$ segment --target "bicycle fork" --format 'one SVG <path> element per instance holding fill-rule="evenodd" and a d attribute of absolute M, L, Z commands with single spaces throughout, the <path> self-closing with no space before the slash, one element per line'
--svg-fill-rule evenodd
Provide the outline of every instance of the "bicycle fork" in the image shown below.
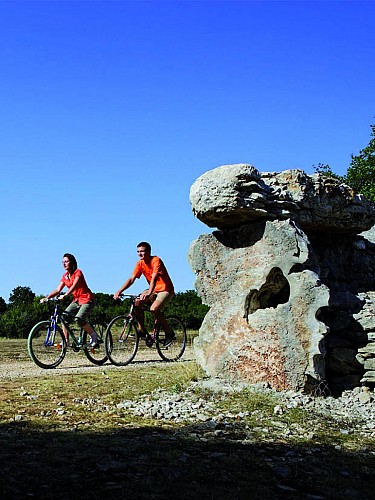
<path fill-rule="evenodd" d="M 47 333 L 46 338 L 44 344 L 46 347 L 50 347 L 54 345 L 55 340 L 56 336 L 56 322 L 54 321 L 52 321 L 50 325 L 49 325 L 47 329 Z"/>

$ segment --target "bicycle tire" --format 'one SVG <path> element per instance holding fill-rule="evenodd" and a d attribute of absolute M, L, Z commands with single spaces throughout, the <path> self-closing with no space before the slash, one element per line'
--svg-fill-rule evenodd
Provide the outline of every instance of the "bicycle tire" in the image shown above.
<path fill-rule="evenodd" d="M 111 363 L 117 366 L 124 366 L 130 363 L 134 358 L 138 349 L 139 340 L 138 331 L 134 323 L 125 315 L 116 316 L 109 324 L 105 336 L 105 348 L 106 354 Z"/>
<path fill-rule="evenodd" d="M 57 324 L 55 332 L 49 332 L 51 325 L 51 321 L 42 321 L 35 325 L 30 332 L 28 339 L 28 351 L 31 358 L 37 366 L 46 369 L 52 369 L 58 366 L 63 360 L 66 354 L 67 347 L 64 334 L 61 328 Z"/>
<path fill-rule="evenodd" d="M 170 316 L 166 318 L 169 325 L 174 333 L 174 338 L 172 342 L 168 347 L 164 347 L 164 341 L 166 335 L 160 323 L 158 325 L 156 335 L 156 348 L 159 355 L 164 361 L 172 362 L 176 361 L 181 358 L 185 350 L 187 341 L 186 330 L 184 325 L 178 317 Z"/>
<path fill-rule="evenodd" d="M 84 330 L 83 337 L 83 345 L 85 346 L 83 349 L 84 352 L 89 361 L 99 366 L 104 364 L 108 359 L 105 349 L 104 342 L 105 334 L 107 326 L 104 322 L 89 323 L 97 334 L 98 338 L 98 347 L 93 348 L 88 345 L 90 341 L 90 337 L 88 333 Z"/>

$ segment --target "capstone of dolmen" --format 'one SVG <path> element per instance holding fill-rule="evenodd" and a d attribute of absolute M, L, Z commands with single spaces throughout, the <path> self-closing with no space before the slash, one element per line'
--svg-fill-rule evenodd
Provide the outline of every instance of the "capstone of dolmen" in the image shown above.
<path fill-rule="evenodd" d="M 190 245 L 189 262 L 196 275 L 196 288 L 204 303 L 211 307 L 193 344 L 197 361 L 209 375 L 255 383 L 265 382 L 277 389 L 329 388 L 334 393 L 366 382 L 375 382 L 375 349 L 374 294 L 375 258 L 372 228 L 375 222 L 375 209 L 371 203 L 334 179 L 327 179 L 319 174 L 309 175 L 298 169 L 277 173 L 259 173 L 251 164 L 224 165 L 202 175 L 192 186 L 190 196 L 193 212 L 201 221 L 220 230 L 201 236 Z"/>
<path fill-rule="evenodd" d="M 361 195 L 357 195 L 350 187 L 340 183 L 338 180 L 317 174 L 309 175 L 301 170 L 289 170 L 278 173 L 259 173 L 254 166 L 247 164 L 238 164 L 234 165 L 225 165 L 205 173 L 191 186 L 190 199 L 194 215 L 206 225 L 224 230 L 263 220 L 279 220 L 292 219 L 305 231 L 358 233 L 370 229 L 375 221 L 373 205 Z"/>

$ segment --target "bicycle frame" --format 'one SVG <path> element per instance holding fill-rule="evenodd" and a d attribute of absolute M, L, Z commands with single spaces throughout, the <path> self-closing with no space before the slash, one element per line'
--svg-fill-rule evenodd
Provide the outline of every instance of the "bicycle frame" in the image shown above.
<path fill-rule="evenodd" d="M 75 316 L 64 311 L 60 314 L 59 309 L 59 299 L 53 298 L 49 300 L 56 301 L 53 312 L 49 320 L 39 321 L 31 330 L 28 337 L 28 348 L 29 354 L 33 361 L 41 368 L 56 368 L 63 360 L 69 347 L 67 340 L 70 340 L 70 348 L 76 353 L 82 350 L 89 361 L 97 365 L 102 365 L 107 361 L 107 357 L 100 346 L 104 341 L 104 333 L 107 326 L 105 320 L 98 315 L 91 316 L 91 323 L 97 334 L 97 343 L 94 347 L 89 340 L 90 334 L 82 327 L 77 324 L 77 331 L 74 324 L 65 318 L 69 317 L 73 318 Z"/>
<path fill-rule="evenodd" d="M 131 322 L 134 326 L 138 334 L 139 334 L 138 320 L 134 313 L 134 308 L 137 307 L 142 310 L 151 314 L 150 308 L 146 303 L 141 306 L 136 306 L 135 302 L 138 296 L 132 295 L 122 295 L 122 297 L 130 297 L 131 301 L 131 305 L 130 310 L 126 318 L 127 322 Z M 146 343 L 147 347 L 152 347 L 152 346 L 156 340 L 156 334 L 158 323 L 156 319 L 154 319 L 153 327 L 152 332 L 147 334 Z"/>
<path fill-rule="evenodd" d="M 67 315 L 69 314 L 64 312 L 61 314 L 59 314 L 59 303 L 57 302 L 55 306 L 53 314 L 51 317 L 51 324 L 47 331 L 45 346 L 51 346 L 54 344 L 56 333 L 56 327 L 59 321 L 63 324 L 72 340 L 72 347 L 78 350 L 83 347 L 82 335 L 84 330 L 81 326 L 78 340 L 68 322 L 64 318 L 64 314 Z"/>
<path fill-rule="evenodd" d="M 56 330 L 58 314 L 58 304 L 56 304 L 55 307 L 53 315 L 51 317 L 51 321 L 50 325 L 47 330 L 47 333 L 46 338 L 43 344 L 47 347 L 53 346 L 55 341 L 56 334 Z"/>
<path fill-rule="evenodd" d="M 136 355 L 139 347 L 140 341 L 143 340 L 148 348 L 152 347 L 155 344 L 157 352 L 164 361 L 177 361 L 182 355 L 185 349 L 186 343 L 186 330 L 180 319 L 175 316 L 167 316 L 166 321 L 173 333 L 171 340 L 166 345 L 165 340 L 169 334 L 164 331 L 161 323 L 155 319 L 151 333 L 147 333 L 140 330 L 138 326 L 138 315 L 134 313 L 135 307 L 140 308 L 145 312 L 152 313 L 146 304 L 136 305 L 137 296 L 133 295 L 125 295 L 121 294 L 121 298 L 130 297 L 130 309 L 128 313 L 119 315 L 112 319 L 109 323 L 106 331 L 105 340 L 105 348 L 108 359 L 114 364 L 118 366 L 124 366 L 130 363 Z"/>

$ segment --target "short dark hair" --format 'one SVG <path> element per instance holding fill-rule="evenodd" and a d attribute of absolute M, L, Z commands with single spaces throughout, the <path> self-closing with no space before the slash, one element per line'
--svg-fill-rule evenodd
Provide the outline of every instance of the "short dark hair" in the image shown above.
<path fill-rule="evenodd" d="M 146 250 L 150 253 L 151 253 L 151 245 L 147 242 L 143 242 L 145 241 L 141 242 L 137 245 L 137 248 L 141 247 L 145 247 Z"/>
<path fill-rule="evenodd" d="M 76 258 L 72 254 L 68 253 L 66 253 L 62 256 L 68 258 L 70 262 L 72 271 L 74 272 L 77 268 L 78 267 Z"/>

